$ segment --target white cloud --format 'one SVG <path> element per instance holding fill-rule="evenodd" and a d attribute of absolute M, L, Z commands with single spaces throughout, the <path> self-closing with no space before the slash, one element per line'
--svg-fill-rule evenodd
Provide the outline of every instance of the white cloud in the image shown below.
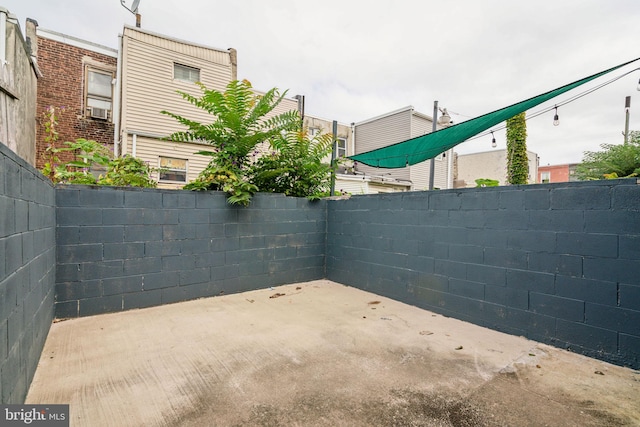
<path fill-rule="evenodd" d="M 251 80 L 254 86 L 265 90 L 275 86 L 289 90 L 289 95 L 305 94 L 308 113 L 346 123 L 355 122 L 409 105 L 426 114 L 431 114 L 434 99 L 455 112 L 474 117 L 538 94 L 639 56 L 636 46 L 640 36 L 640 3 L 635 0 L 539 0 L 535 2 L 518 2 L 503 0 L 442 2 L 410 0 L 364 2 L 360 0 L 309 2 L 290 0 L 215 2 L 200 0 L 141 0 L 142 28 L 171 36 L 221 48 L 235 47 L 238 51 L 239 77 Z M 528 122 L 528 148 L 540 155 L 542 164 L 580 161 L 584 150 L 598 150 L 599 144 L 622 142 L 625 96 L 632 95 L 631 129 L 640 129 L 640 93 L 635 91 L 640 71 L 558 110 L 562 124 L 556 128 L 551 125 L 553 112 Z M 115 47 L 123 24 L 134 24 L 135 18 L 115 0 L 86 1 L 72 0 L 5 0 L 2 5 L 18 16 L 22 24 L 27 17 L 36 19 L 41 27 Z M 458 148 L 462 152 L 490 150 L 491 137 L 484 137 L 463 144 Z M 582 90 L 577 90 L 548 104 L 552 105 Z M 503 133 L 495 133 L 500 145 L 504 143 Z M 465 118 L 453 115 L 453 119 L 459 121 Z"/>

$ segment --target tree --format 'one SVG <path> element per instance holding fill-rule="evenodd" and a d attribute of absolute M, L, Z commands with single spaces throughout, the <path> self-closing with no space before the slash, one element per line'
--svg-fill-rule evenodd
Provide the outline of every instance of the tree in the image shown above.
<path fill-rule="evenodd" d="M 204 124 L 167 111 L 161 113 L 171 116 L 188 129 L 170 135 L 171 140 L 182 142 L 198 141 L 207 143 L 213 147 L 213 151 L 200 151 L 196 153 L 212 157 L 208 166 L 196 180 L 183 188 L 195 190 L 222 190 L 229 194 L 228 203 L 247 205 L 258 188 L 249 182 L 246 175 L 252 160 L 250 155 L 259 144 L 269 141 L 299 126 L 300 119 L 297 111 L 289 111 L 269 118 L 265 118 L 284 98 L 286 91 L 282 94 L 275 88 L 262 95 L 255 94 L 250 82 L 246 80 L 229 82 L 224 92 L 206 88 L 203 84 L 199 83 L 202 94 L 199 98 L 180 91 L 178 92 L 183 98 L 195 106 L 206 111 L 213 116 L 213 123 Z"/>
<path fill-rule="evenodd" d="M 261 191 L 283 193 L 289 196 L 304 197 L 311 199 L 317 199 L 329 192 L 331 165 L 322 162 L 331 153 L 333 138 L 331 134 L 319 134 L 310 140 L 306 129 L 299 129 L 279 136 L 271 140 L 271 147 L 274 151 L 259 158 L 251 168 L 249 174 L 251 183 L 257 186 Z"/>
<path fill-rule="evenodd" d="M 602 151 L 592 152 L 588 151 L 584 153 L 583 162 L 576 167 L 576 176 L 581 180 L 615 179 L 616 178 L 640 176 L 640 131 L 631 131 L 627 144 L 615 145 L 617 144 L 601 144 Z"/>
<path fill-rule="evenodd" d="M 506 131 L 508 160 L 507 169 L 507 180 L 511 185 L 528 184 L 528 161 L 526 143 L 527 132 L 526 131 L 526 126 L 525 111 L 511 118 L 506 121 L 507 127 Z"/>

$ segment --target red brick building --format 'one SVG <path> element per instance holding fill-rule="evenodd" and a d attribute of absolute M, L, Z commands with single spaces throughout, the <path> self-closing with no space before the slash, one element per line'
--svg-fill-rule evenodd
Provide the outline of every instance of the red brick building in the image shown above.
<path fill-rule="evenodd" d="M 45 162 L 43 155 L 47 147 L 45 125 L 47 110 L 54 106 L 59 114 L 57 130 L 59 134 L 57 145 L 61 146 L 64 141 L 74 141 L 79 138 L 89 139 L 113 146 L 114 136 L 114 83 L 116 76 L 117 50 L 51 31 L 37 28 L 38 40 L 35 55 L 43 77 L 38 79 L 37 96 L 36 167 L 41 169 Z M 69 159 L 62 156 L 58 156 L 63 160 Z"/>
<path fill-rule="evenodd" d="M 569 182 L 578 181 L 575 177 L 575 169 L 578 164 L 563 164 L 559 165 L 555 165 L 539 166 L 538 171 L 538 183 L 550 183 Z"/>

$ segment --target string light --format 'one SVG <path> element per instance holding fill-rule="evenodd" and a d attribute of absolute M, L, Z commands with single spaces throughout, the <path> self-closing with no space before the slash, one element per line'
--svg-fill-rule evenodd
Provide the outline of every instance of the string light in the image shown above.
<path fill-rule="evenodd" d="M 638 82 L 637 90 L 640 91 L 640 78 Z"/>
<path fill-rule="evenodd" d="M 492 142 L 491 144 L 492 148 L 496 148 L 497 146 L 496 140 L 494 135 L 493 131 L 491 131 L 492 137 Z"/>
<path fill-rule="evenodd" d="M 558 126 L 560 124 L 559 119 L 559 117 L 557 111 L 557 105 L 555 108 L 555 114 L 553 120 L 553 124 L 554 126 Z"/>

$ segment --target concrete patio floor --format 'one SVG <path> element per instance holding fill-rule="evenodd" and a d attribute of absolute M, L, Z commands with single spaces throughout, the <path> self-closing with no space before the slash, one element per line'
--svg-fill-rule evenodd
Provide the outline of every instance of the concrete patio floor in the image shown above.
<path fill-rule="evenodd" d="M 640 425 L 640 373 L 517 337 L 496 332 L 325 280 L 150 308 L 53 323 L 26 403 L 70 404 L 71 426 L 503 426 L 601 426 Z"/>

